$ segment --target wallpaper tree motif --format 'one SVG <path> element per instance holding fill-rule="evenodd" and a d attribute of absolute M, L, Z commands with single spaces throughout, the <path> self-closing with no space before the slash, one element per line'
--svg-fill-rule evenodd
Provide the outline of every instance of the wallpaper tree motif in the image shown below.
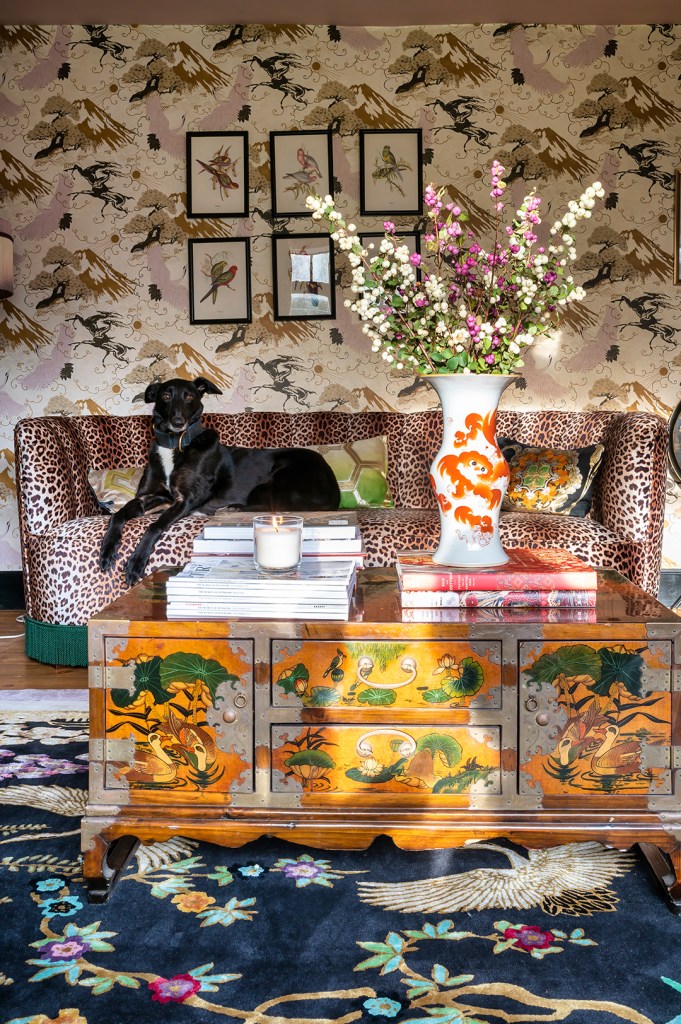
<path fill-rule="evenodd" d="M 510 198 L 517 203 L 535 185 L 544 199 L 544 219 L 597 176 L 606 186 L 606 200 L 599 216 L 580 228 L 578 272 L 588 299 L 570 310 L 562 329 L 527 358 L 523 376 L 503 401 L 512 408 L 643 409 L 668 418 L 681 396 L 680 292 L 673 284 L 674 171 L 681 166 L 681 31 L 679 26 L 607 26 L 481 25 L 376 28 L 284 25 L 152 26 L 0 26 L 0 223 L 15 234 L 15 294 L 0 306 L 0 569 L 19 568 L 12 432 L 17 418 L 47 414 L 144 413 L 144 385 L 165 375 L 208 376 L 226 391 L 215 410 L 276 409 L 419 409 L 436 404 L 430 388 L 409 375 L 389 374 L 343 303 L 349 270 L 336 260 L 337 319 L 274 321 L 271 248 L 272 232 L 316 233 L 309 218 L 273 215 L 270 187 L 269 131 L 332 131 L 334 188 L 340 209 L 365 233 L 382 229 L 382 217 L 358 218 L 360 194 L 358 134 L 361 129 L 422 129 L 425 181 L 446 185 L 449 197 L 469 210 L 472 230 L 488 237 L 487 170 L 495 157 L 507 168 Z M 252 323 L 189 325 L 188 239 L 250 238 L 251 249 Z M 248 217 L 195 219 L 186 216 L 186 132 L 247 131 L 249 194 Z M 670 482 L 665 564 L 681 564 L 681 491 Z M 402 231 L 420 231 L 420 218 L 397 218 Z"/>

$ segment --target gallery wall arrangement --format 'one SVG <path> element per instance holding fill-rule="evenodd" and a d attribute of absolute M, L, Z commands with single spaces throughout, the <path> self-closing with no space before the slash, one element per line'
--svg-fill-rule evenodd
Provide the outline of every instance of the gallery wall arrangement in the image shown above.
<path fill-rule="evenodd" d="M 447 199 L 468 210 L 475 235 L 493 242 L 488 170 L 496 158 L 506 169 L 508 211 L 512 212 L 532 187 L 541 195 L 544 227 L 582 187 L 599 178 L 606 190 L 599 216 L 578 226 L 577 276 L 587 300 L 571 307 L 559 331 L 527 357 L 522 377 L 504 396 L 504 408 L 640 410 L 671 418 L 681 396 L 678 172 L 681 167 L 681 25 L 563 26 L 531 24 L 376 27 L 283 25 L 157 26 L 0 26 L 0 231 L 14 238 L 14 293 L 0 304 L 0 571 L 20 568 L 12 429 L 21 416 L 146 413 L 144 386 L 160 377 L 205 375 L 223 390 L 209 411 L 340 409 L 409 411 L 436 406 L 435 393 L 411 374 L 389 372 L 348 308 L 350 271 L 304 203 L 309 190 L 330 195 L 366 242 L 376 243 L 390 219 L 414 251 L 424 252 L 423 188 L 430 182 L 446 187 Z M 681 482 L 669 477 L 665 566 L 681 566 Z"/>

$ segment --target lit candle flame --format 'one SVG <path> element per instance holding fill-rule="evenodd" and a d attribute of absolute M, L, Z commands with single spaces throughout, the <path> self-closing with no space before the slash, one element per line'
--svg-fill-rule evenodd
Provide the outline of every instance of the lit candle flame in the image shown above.
<path fill-rule="evenodd" d="M 274 529 L 278 532 L 279 528 L 283 521 L 283 517 L 274 515 L 272 519 L 272 524 Z"/>

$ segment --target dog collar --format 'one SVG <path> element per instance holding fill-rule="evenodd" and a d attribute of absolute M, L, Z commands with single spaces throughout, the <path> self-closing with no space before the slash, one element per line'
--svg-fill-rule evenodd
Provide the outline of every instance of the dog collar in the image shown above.
<path fill-rule="evenodd" d="M 154 427 L 154 435 L 156 442 L 160 447 L 182 450 L 205 430 L 200 420 L 198 420 L 191 424 L 180 434 L 169 433 L 163 432 Z"/>

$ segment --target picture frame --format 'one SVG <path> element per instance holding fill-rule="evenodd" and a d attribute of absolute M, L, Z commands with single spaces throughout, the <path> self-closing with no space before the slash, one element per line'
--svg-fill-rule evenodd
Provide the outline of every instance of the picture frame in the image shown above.
<path fill-rule="evenodd" d="M 421 235 L 420 231 L 397 231 L 397 237 L 400 244 L 407 244 L 409 248 L 410 254 L 417 253 L 420 255 Z M 375 252 L 371 252 L 371 256 L 378 254 L 378 247 L 376 244 L 385 238 L 385 232 L 360 232 L 359 237 L 361 245 L 365 248 L 369 248 L 369 244 L 375 244 Z M 417 280 L 421 280 L 421 267 L 416 268 Z"/>
<path fill-rule="evenodd" d="M 363 216 L 382 215 L 421 215 L 423 203 L 423 182 L 422 178 L 423 146 L 421 129 L 387 130 L 364 129 L 359 132 L 360 162 L 360 212 Z"/>
<path fill-rule="evenodd" d="M 674 285 L 681 285 L 681 170 L 674 172 Z"/>
<path fill-rule="evenodd" d="M 187 216 L 191 218 L 206 218 L 247 217 L 249 204 L 248 149 L 248 133 L 244 131 L 219 131 L 215 132 L 189 132 L 186 136 Z"/>
<path fill-rule="evenodd" d="M 333 244 L 330 236 L 319 234 L 287 234 L 275 233 L 272 237 L 274 300 L 274 321 L 284 321 L 306 319 L 335 319 L 335 276 Z"/>
<path fill-rule="evenodd" d="M 306 201 L 309 194 L 333 195 L 332 146 L 332 133 L 324 130 L 305 131 L 270 131 L 270 157 L 272 212 L 275 217 L 292 216 L 312 216 L 312 211 L 307 208 Z"/>
<path fill-rule="evenodd" d="M 190 239 L 188 253 L 190 312 L 190 324 L 251 323 L 250 237 L 226 237 L 218 239 Z"/>
<path fill-rule="evenodd" d="M 677 404 L 670 417 L 668 425 L 668 447 L 667 458 L 669 471 L 676 483 L 681 483 L 681 400 Z"/>

